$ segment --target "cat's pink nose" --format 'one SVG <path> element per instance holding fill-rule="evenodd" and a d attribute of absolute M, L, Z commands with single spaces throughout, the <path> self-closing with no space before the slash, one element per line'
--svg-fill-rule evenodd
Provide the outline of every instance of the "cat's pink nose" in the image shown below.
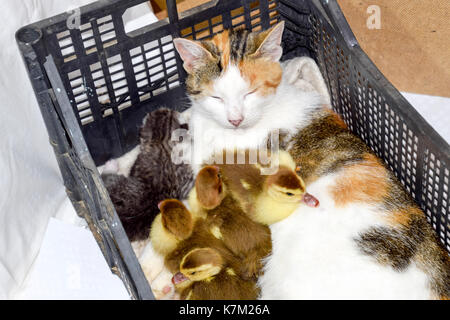
<path fill-rule="evenodd" d="M 228 120 L 233 126 L 238 127 L 243 120 L 244 119 L 230 120 L 230 119 Z"/>

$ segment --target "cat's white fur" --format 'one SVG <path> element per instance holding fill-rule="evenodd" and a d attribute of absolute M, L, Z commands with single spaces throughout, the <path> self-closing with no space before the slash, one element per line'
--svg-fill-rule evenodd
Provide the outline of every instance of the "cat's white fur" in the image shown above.
<path fill-rule="evenodd" d="M 130 173 L 131 169 L 137 158 L 140 152 L 140 145 L 137 146 L 125 154 L 120 157 L 113 159 L 107 161 L 103 166 L 99 166 L 98 169 L 100 174 L 107 173 L 119 174 L 128 177 Z"/>
<path fill-rule="evenodd" d="M 337 209 L 327 190 L 339 178 L 338 174 L 321 178 L 308 187 L 308 191 L 320 200 L 320 208 L 312 208 L 302 205 L 288 218 L 271 226 L 273 245 L 272 254 L 267 260 L 264 275 L 259 278 L 262 299 L 431 299 L 426 275 L 412 263 L 406 271 L 398 272 L 389 267 L 378 264 L 371 257 L 361 254 L 353 240 L 361 232 L 371 227 L 384 224 L 382 213 L 368 205 L 355 204 L 342 209 Z"/>

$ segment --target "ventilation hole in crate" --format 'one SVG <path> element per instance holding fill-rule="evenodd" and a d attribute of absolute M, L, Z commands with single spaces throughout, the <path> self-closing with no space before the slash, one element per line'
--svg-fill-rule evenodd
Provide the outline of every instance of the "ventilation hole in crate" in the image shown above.
<path fill-rule="evenodd" d="M 223 27 L 222 16 L 220 15 L 215 17 L 214 16 L 211 20 L 212 27 L 213 33 L 214 34 L 216 34 L 222 31 L 223 31 Z"/>
<path fill-rule="evenodd" d="M 144 27 L 153 23 L 151 17 L 152 13 L 151 6 L 146 2 L 127 8 L 122 17 L 123 24 L 127 35 L 131 36 L 133 31 Z"/>
<path fill-rule="evenodd" d="M 175 52 L 171 36 L 169 35 L 160 39 L 152 41 L 141 46 L 131 49 L 130 54 L 132 61 L 133 70 L 139 93 L 139 97 L 140 101 L 144 101 L 152 97 L 165 92 L 180 85 Z M 160 85 L 154 88 L 155 83 Z M 164 80 L 161 84 L 161 80 Z"/>
<path fill-rule="evenodd" d="M 90 90 L 87 89 L 85 85 L 85 81 L 79 69 L 78 69 L 71 72 L 67 74 L 71 88 L 70 101 L 72 105 L 78 112 L 82 125 L 92 122 L 95 119 L 93 119 L 89 101 L 88 94 L 91 94 Z"/>
<path fill-rule="evenodd" d="M 364 87 L 358 86 L 356 92 L 357 97 L 357 101 L 355 107 L 355 121 L 356 119 L 355 126 L 356 132 L 362 139 L 368 145 L 368 141 L 366 133 L 365 125 L 367 121 L 366 110 L 367 109 L 365 97 L 365 92 L 366 88 Z"/>
<path fill-rule="evenodd" d="M 271 26 L 276 24 L 279 20 L 279 14 L 277 10 L 277 1 L 275 0 L 270 0 L 269 3 L 269 16 L 270 24 Z"/>
<path fill-rule="evenodd" d="M 368 98 L 367 89 L 368 84 L 365 79 L 366 78 L 362 78 L 360 73 L 354 71 L 353 79 L 357 80 L 353 85 L 354 88 L 356 88 L 354 94 L 356 98 L 356 103 L 354 113 L 354 120 L 355 132 L 367 145 L 371 146 L 369 135 L 372 133 L 367 129 L 368 117 L 368 107 L 367 96 Z M 338 67 L 342 74 L 346 72 L 344 56 L 343 49 L 338 47 Z M 347 79 L 349 78 L 349 74 L 344 74 L 343 77 Z"/>
<path fill-rule="evenodd" d="M 194 39 L 199 40 L 203 40 L 203 39 L 211 37 L 212 33 L 211 23 L 210 20 L 206 20 L 204 21 L 203 21 L 194 25 Z"/>
<path fill-rule="evenodd" d="M 337 63 L 338 77 L 340 81 L 346 84 L 350 84 L 350 75 L 349 64 L 348 55 L 345 54 L 343 49 L 341 49 L 337 44 L 336 49 L 337 54 L 336 59 Z"/>
<path fill-rule="evenodd" d="M 433 227 L 438 233 L 443 244 L 449 247 L 449 233 L 447 229 L 450 227 L 449 214 L 450 210 L 449 199 L 449 171 L 441 161 L 437 159 L 435 155 L 428 149 L 425 152 L 422 182 L 423 182 L 422 203 L 422 208 L 425 212 L 428 220 L 432 223 Z"/>
<path fill-rule="evenodd" d="M 417 197 L 416 182 L 418 154 L 417 156 L 418 144 L 418 138 L 407 126 L 393 111 L 388 104 L 385 104 L 384 142 L 384 158 L 386 162 L 409 193 L 415 198 Z M 376 91 L 371 92 L 375 93 Z"/>
<path fill-rule="evenodd" d="M 340 97 L 341 107 L 342 113 L 342 117 L 344 121 L 348 126 L 351 131 L 353 131 L 354 130 L 353 125 L 352 118 L 350 94 L 350 89 L 347 85 L 343 85 L 339 87 Z"/>
<path fill-rule="evenodd" d="M 259 7 L 258 7 L 250 11 L 252 31 L 259 31 L 262 29 L 261 22 L 261 13 Z"/>
<path fill-rule="evenodd" d="M 86 55 L 88 55 L 92 53 L 97 52 L 96 44 L 92 27 L 92 23 L 87 23 L 82 26 L 81 35 L 81 36 L 85 50 Z"/>
<path fill-rule="evenodd" d="M 93 116 L 89 116 L 85 118 L 83 118 L 81 119 L 81 123 L 82 125 L 86 125 L 94 121 L 94 120 Z"/>
<path fill-rule="evenodd" d="M 196 40 L 201 40 L 209 38 L 223 30 L 222 16 L 220 15 L 196 24 L 192 27 L 188 27 L 181 30 L 181 37 Z"/>
<path fill-rule="evenodd" d="M 191 27 L 187 27 L 189 28 L 182 29 L 180 33 L 181 37 L 191 39 L 193 39 L 193 30 L 192 32 L 193 28 Z"/>
<path fill-rule="evenodd" d="M 231 10 L 230 15 L 231 15 L 232 23 L 233 28 L 243 25 L 245 22 L 244 11 L 244 7 L 240 7 L 233 10 Z"/>
<path fill-rule="evenodd" d="M 384 134 L 381 129 L 383 127 L 381 117 L 381 104 L 374 98 L 377 93 L 374 90 L 370 83 L 367 86 L 367 115 L 369 130 L 368 144 L 375 153 L 381 158 L 383 157 L 381 145 L 382 145 L 382 139 L 381 139 Z"/>
<path fill-rule="evenodd" d="M 123 65 L 121 57 L 119 53 L 118 55 L 111 57 L 107 59 L 108 69 L 109 75 L 111 82 L 113 90 L 114 100 L 116 102 L 123 101 L 118 107 L 119 111 L 129 107 L 131 104 L 129 94 L 129 90 Z"/>
<path fill-rule="evenodd" d="M 253 1 L 250 5 L 250 14 L 249 12 L 250 18 L 251 30 L 254 31 L 258 31 L 262 30 L 261 19 L 260 1 Z"/>
<path fill-rule="evenodd" d="M 103 47 L 106 48 L 111 46 L 117 44 L 116 33 L 114 29 L 114 23 L 111 15 L 108 15 L 108 16 L 101 18 L 97 20 L 98 31 L 100 35 L 101 42 L 103 43 Z"/>
<path fill-rule="evenodd" d="M 95 87 L 95 91 L 97 96 L 98 102 L 101 104 L 107 104 L 111 103 L 110 97 L 108 93 L 108 89 L 106 85 L 106 82 L 100 62 L 97 62 L 97 63 L 90 65 L 90 69 L 94 83 Z"/>
<path fill-rule="evenodd" d="M 73 45 L 73 41 L 69 30 L 65 31 L 57 34 L 56 36 L 60 50 L 61 55 L 64 59 L 64 63 L 68 62 L 77 58 L 77 56 L 75 53 L 75 49 Z"/>
<path fill-rule="evenodd" d="M 348 126 L 353 131 L 352 113 L 351 109 L 350 88 L 348 61 L 345 57 L 344 54 L 336 44 L 336 39 L 330 36 L 328 32 L 324 28 L 317 24 L 314 30 L 316 34 L 315 43 L 316 50 L 320 53 L 319 65 L 322 64 L 322 69 L 327 76 L 325 77 L 332 99 L 333 108 L 341 114 L 343 119 Z M 317 49 L 323 44 L 323 50 Z M 314 22 L 318 23 L 318 20 L 311 20 Z M 339 59 L 339 51 L 341 56 Z"/>

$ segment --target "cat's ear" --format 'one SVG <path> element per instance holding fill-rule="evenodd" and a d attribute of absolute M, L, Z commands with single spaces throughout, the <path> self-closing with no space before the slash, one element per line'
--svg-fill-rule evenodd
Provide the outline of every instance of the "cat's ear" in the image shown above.
<path fill-rule="evenodd" d="M 211 53 L 198 43 L 198 42 L 186 39 L 181 38 L 177 38 L 173 40 L 173 42 L 176 49 L 184 63 L 183 67 L 188 73 L 192 73 L 197 67 L 204 65 L 207 60 L 212 59 Z"/>
<path fill-rule="evenodd" d="M 256 58 L 268 58 L 271 60 L 276 62 L 279 61 L 282 55 L 282 51 L 281 42 L 285 24 L 283 20 L 276 25 L 270 29 L 261 33 L 262 40 L 262 42 L 256 51 L 252 56 Z"/>

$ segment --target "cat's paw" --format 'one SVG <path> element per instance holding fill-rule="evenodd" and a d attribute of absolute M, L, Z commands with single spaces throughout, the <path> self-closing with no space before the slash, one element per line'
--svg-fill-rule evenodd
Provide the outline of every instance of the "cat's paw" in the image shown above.
<path fill-rule="evenodd" d="M 151 287 L 152 291 L 155 296 L 156 299 L 161 300 L 170 300 L 174 298 L 175 296 L 175 289 L 172 280 L 173 275 L 166 269 L 164 269 L 158 276 L 155 280 L 151 282 Z"/>
<path fill-rule="evenodd" d="M 146 247 L 148 242 L 148 240 L 139 240 L 137 241 L 132 241 L 131 244 L 133 250 L 136 256 L 137 257 L 139 258 L 142 254 Z"/>
<path fill-rule="evenodd" d="M 164 269 L 164 258 L 160 255 L 155 252 L 152 245 L 150 241 L 149 241 L 143 250 L 139 257 L 139 261 L 141 265 L 143 272 L 150 284 L 161 274 Z"/>

